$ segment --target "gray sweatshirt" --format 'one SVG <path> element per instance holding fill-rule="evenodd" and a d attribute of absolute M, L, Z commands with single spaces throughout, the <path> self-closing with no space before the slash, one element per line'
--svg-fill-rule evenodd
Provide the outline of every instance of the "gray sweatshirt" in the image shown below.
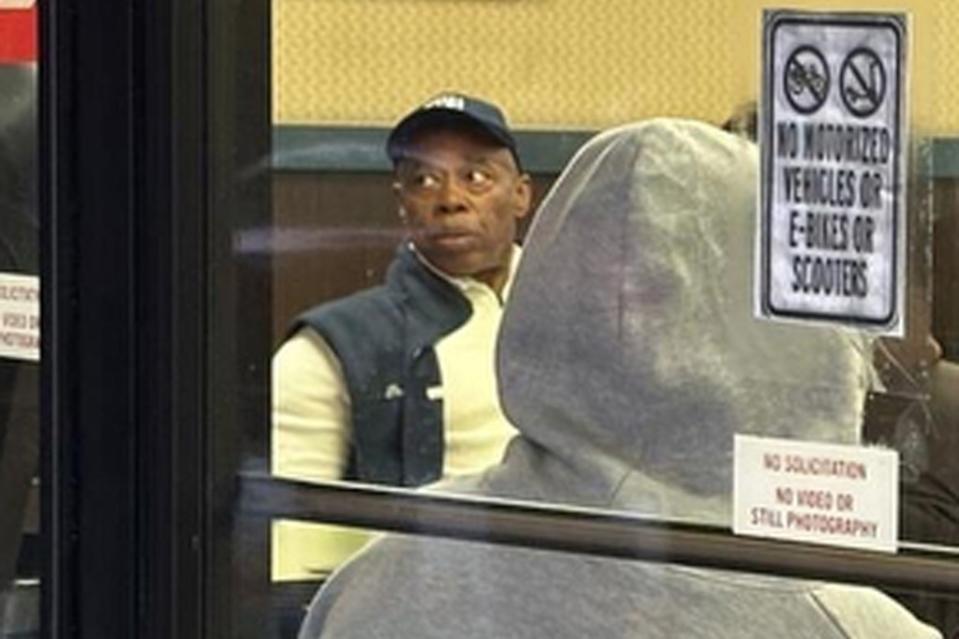
<path fill-rule="evenodd" d="M 543 203 L 529 236 L 499 336 L 497 361 L 503 407 L 519 431 L 500 466 L 450 489 L 485 496 L 601 508 L 728 527 L 730 517 L 733 434 L 737 432 L 827 442 L 857 442 L 864 395 L 871 378 L 869 343 L 859 335 L 827 328 L 761 322 L 752 318 L 751 279 L 757 157 L 754 145 L 704 124 L 678 120 L 655 120 L 612 130 L 593 139 L 574 158 Z M 558 638 L 665 639 L 933 638 L 940 635 L 875 589 L 468 542 L 388 535 L 337 572 L 311 604 L 300 639 Z"/>

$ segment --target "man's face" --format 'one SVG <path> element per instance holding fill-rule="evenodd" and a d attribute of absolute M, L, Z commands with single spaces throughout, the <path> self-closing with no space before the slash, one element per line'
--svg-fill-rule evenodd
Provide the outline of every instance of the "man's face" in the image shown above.
<path fill-rule="evenodd" d="M 517 220 L 528 213 L 531 197 L 529 176 L 519 173 L 511 153 L 479 134 L 468 130 L 439 129 L 418 133 L 396 169 L 394 187 L 405 223 L 415 246 L 428 260 L 448 274 L 456 276 L 473 276 L 499 290 L 508 272 Z"/>

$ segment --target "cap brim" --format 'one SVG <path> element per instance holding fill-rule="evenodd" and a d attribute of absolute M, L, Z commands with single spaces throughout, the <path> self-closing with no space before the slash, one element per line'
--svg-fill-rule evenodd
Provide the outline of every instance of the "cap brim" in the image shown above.
<path fill-rule="evenodd" d="M 438 107 L 413 113 L 402 120 L 394 127 L 387 140 L 387 154 L 394 163 L 403 158 L 406 150 L 415 136 L 424 130 L 465 127 L 476 130 L 511 152 L 516 158 L 515 141 L 509 132 L 462 111 Z"/>

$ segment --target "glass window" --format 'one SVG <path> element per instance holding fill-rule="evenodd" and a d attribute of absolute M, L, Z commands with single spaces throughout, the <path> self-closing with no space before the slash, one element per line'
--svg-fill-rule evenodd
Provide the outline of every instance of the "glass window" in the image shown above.
<path fill-rule="evenodd" d="M 39 322 L 40 302 L 38 207 L 36 154 L 37 150 L 37 79 L 36 10 L 32 2 L 22 2 L 10 7 L 0 4 L 0 178 L 0 513 L 0 633 L 4 637 L 39 637 L 40 573 L 39 524 L 39 422 L 38 409 L 40 338 Z"/>
<path fill-rule="evenodd" d="M 213 441 L 218 482 L 241 472 L 240 500 L 217 503 L 230 512 L 214 600 L 232 607 L 224 636 L 294 636 L 315 593 L 303 636 L 444 636 L 452 626 L 460 636 L 628 636 L 638 626 L 658 637 L 741 631 L 743 636 L 841 636 L 949 636 L 959 628 L 954 568 L 959 513 L 955 389 L 959 363 L 954 286 L 955 121 L 941 63 L 959 54 L 944 37 L 956 19 L 945 8 L 907 2 L 898 34 L 904 73 L 897 77 L 877 38 L 812 27 L 813 54 L 795 39 L 772 86 L 763 84 L 763 2 L 661 4 L 553 2 L 395 3 L 272 0 L 268 72 L 223 64 L 260 97 L 229 108 L 257 113 L 215 125 L 224 154 L 216 159 L 213 234 Z M 800 303 L 846 309 L 888 284 L 897 320 L 884 335 L 849 309 L 846 323 L 798 316 L 759 320 L 763 207 L 769 192 L 791 206 L 784 224 L 790 279 L 776 283 Z M 807 155 L 789 164 L 776 115 L 791 108 Z M 803 2 L 817 11 L 863 11 L 868 3 Z M 238 98 L 240 89 L 225 82 L 216 104 Z M 269 142 L 264 138 L 266 91 L 269 76 Z M 238 38 L 228 53 L 250 61 Z M 889 157 L 881 149 L 889 132 L 896 136 Z M 859 100 L 887 104 L 867 114 Z M 862 13 L 859 26 L 886 24 Z"/>

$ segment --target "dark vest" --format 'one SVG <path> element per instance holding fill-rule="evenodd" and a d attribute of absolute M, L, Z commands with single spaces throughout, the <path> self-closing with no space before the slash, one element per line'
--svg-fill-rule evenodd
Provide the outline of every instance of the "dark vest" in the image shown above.
<path fill-rule="evenodd" d="M 385 284 L 311 309 L 295 321 L 293 332 L 307 325 L 321 335 L 335 352 L 342 366 L 351 402 L 352 415 L 352 446 L 344 479 L 405 486 L 417 486 L 440 479 L 443 467 L 444 445 L 442 398 L 428 399 L 427 389 L 441 385 L 438 362 L 433 345 L 441 338 L 464 324 L 473 313 L 470 303 L 455 287 L 427 269 L 408 246 L 403 245 L 388 270 Z"/>

